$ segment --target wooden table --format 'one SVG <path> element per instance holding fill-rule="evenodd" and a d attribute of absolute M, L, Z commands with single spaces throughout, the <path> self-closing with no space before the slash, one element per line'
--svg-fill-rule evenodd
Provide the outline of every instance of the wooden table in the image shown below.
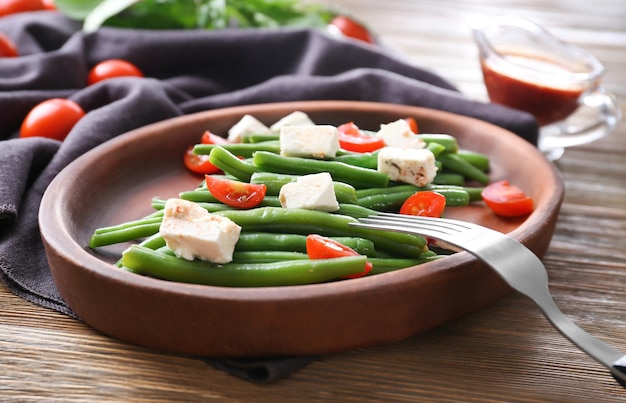
<path fill-rule="evenodd" d="M 396 343 L 323 357 L 289 378 L 269 385 L 254 385 L 214 369 L 199 360 L 144 349 L 113 340 L 64 315 L 27 303 L 0 286 L 0 400 L 15 401 L 308 401 L 444 401 L 448 402 L 521 401 L 613 402 L 626 400 L 626 391 L 611 378 L 606 370 L 563 338 L 547 322 L 531 302 L 514 294 L 486 309 L 426 333 Z M 591 333 L 626 353 L 626 125 L 622 125 L 613 135 L 590 145 L 569 149 L 558 164 L 565 180 L 566 194 L 555 235 L 545 260 L 555 301 L 570 318 Z M 418 65 L 433 70 L 455 83 L 464 93 L 479 99 L 486 99 L 472 38 L 464 22 L 472 14 L 512 14 L 528 17 L 545 26 L 562 39 L 582 46 L 596 55 L 607 66 L 606 88 L 626 100 L 626 1 L 608 0 L 555 2 L 551 0 L 504 1 L 402 0 L 344 0 L 335 2 L 372 26 L 383 42 Z"/>

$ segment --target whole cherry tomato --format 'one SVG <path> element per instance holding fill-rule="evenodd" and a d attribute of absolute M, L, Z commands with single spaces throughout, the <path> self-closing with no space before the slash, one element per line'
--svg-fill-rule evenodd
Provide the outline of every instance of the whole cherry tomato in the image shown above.
<path fill-rule="evenodd" d="M 18 57 L 19 53 L 16 46 L 12 40 L 8 36 L 1 32 L 0 33 L 0 57 Z"/>
<path fill-rule="evenodd" d="M 332 19 L 329 25 L 329 29 L 332 31 L 338 31 L 343 35 L 347 37 L 363 41 L 369 43 L 375 43 L 367 28 L 361 24 L 350 18 L 346 16 L 338 15 Z"/>
<path fill-rule="evenodd" d="M 144 76 L 140 69 L 133 64 L 127 61 L 119 59 L 109 59 L 96 64 L 90 71 L 88 77 L 88 86 L 104 80 L 117 77 L 129 76 L 142 77 Z"/>
<path fill-rule="evenodd" d="M 44 5 L 41 0 L 0 0 L 0 17 L 12 14 L 31 11 L 36 11 L 45 9 Z"/>
<path fill-rule="evenodd" d="M 22 124 L 20 131 L 20 137 L 45 137 L 62 141 L 68 134 L 72 128 L 85 114 L 84 110 L 75 102 L 67 99 L 53 98 L 42 102 L 34 107 L 27 115 Z"/>

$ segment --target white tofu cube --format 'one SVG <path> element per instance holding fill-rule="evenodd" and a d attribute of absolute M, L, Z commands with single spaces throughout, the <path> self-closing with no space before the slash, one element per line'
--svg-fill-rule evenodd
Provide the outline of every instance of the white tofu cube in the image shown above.
<path fill-rule="evenodd" d="M 403 119 L 398 120 L 388 124 L 381 124 L 381 127 L 376 136 L 384 140 L 386 146 L 390 147 L 407 148 L 413 148 L 420 149 L 426 146 L 425 142 L 412 132 L 411 128 L 407 121 Z"/>
<path fill-rule="evenodd" d="M 433 154 L 430 150 L 426 149 L 383 147 L 378 154 L 378 171 L 382 172 L 388 175 L 391 180 L 403 182 L 419 186 L 424 186 L 432 182 L 437 172 L 437 168 L 435 164 L 435 158 Z"/>
<path fill-rule="evenodd" d="M 160 233 L 166 241 L 166 245 L 179 257 L 189 260 L 199 259 L 216 263 L 226 263 L 231 262 L 235 246 L 239 238 L 241 228 L 228 218 L 212 214 L 194 202 L 173 198 L 166 201 L 163 220 L 160 229 Z"/>
<path fill-rule="evenodd" d="M 249 114 L 247 114 L 242 117 L 242 119 L 228 130 L 228 140 L 232 142 L 238 143 L 242 142 L 243 136 L 250 134 L 262 134 L 271 133 L 270 129 L 257 119 Z"/>
<path fill-rule="evenodd" d="M 332 176 L 327 172 L 322 173 L 307 175 L 300 177 L 294 182 L 288 183 L 282 186 L 279 195 L 279 199 L 283 208 L 301 208 L 331 212 L 339 209 L 339 205 L 334 190 Z"/>
<path fill-rule="evenodd" d="M 309 117 L 306 113 L 299 111 L 295 111 L 290 114 L 285 116 L 271 126 L 270 130 L 275 133 L 280 133 L 280 129 L 284 126 L 293 126 L 312 125 L 316 125 Z"/>
<path fill-rule="evenodd" d="M 336 127 L 329 125 L 306 125 L 302 126 L 283 126 L 280 131 L 280 154 L 283 156 L 308 157 L 320 158 L 335 157 L 339 147 L 339 141 Z"/>

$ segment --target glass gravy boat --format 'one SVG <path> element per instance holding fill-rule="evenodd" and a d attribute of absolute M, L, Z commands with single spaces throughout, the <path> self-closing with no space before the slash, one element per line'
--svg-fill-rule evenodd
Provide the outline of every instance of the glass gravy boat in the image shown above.
<path fill-rule="evenodd" d="M 621 112 L 614 95 L 607 93 L 600 83 L 605 71 L 604 66 L 594 57 L 583 49 L 560 41 L 543 28 L 527 20 L 514 17 L 489 17 L 472 21 L 473 36 L 478 48 L 485 86 L 491 101 L 531 113 L 537 120 L 540 126 L 538 146 L 552 161 L 560 158 L 565 147 L 592 142 L 614 131 L 621 119 Z"/>

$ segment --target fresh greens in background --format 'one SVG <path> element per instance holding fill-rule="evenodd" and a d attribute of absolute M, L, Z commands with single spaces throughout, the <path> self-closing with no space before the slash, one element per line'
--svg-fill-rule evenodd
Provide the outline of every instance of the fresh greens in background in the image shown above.
<path fill-rule="evenodd" d="M 270 27 L 287 26 L 326 27 L 338 12 L 329 8 L 318 5 L 306 4 L 298 0 L 54 0 L 57 9 L 71 18 L 83 21 L 83 29 L 88 32 L 96 31 L 102 25 L 120 27 L 154 29 L 216 29 L 230 27 Z"/>

